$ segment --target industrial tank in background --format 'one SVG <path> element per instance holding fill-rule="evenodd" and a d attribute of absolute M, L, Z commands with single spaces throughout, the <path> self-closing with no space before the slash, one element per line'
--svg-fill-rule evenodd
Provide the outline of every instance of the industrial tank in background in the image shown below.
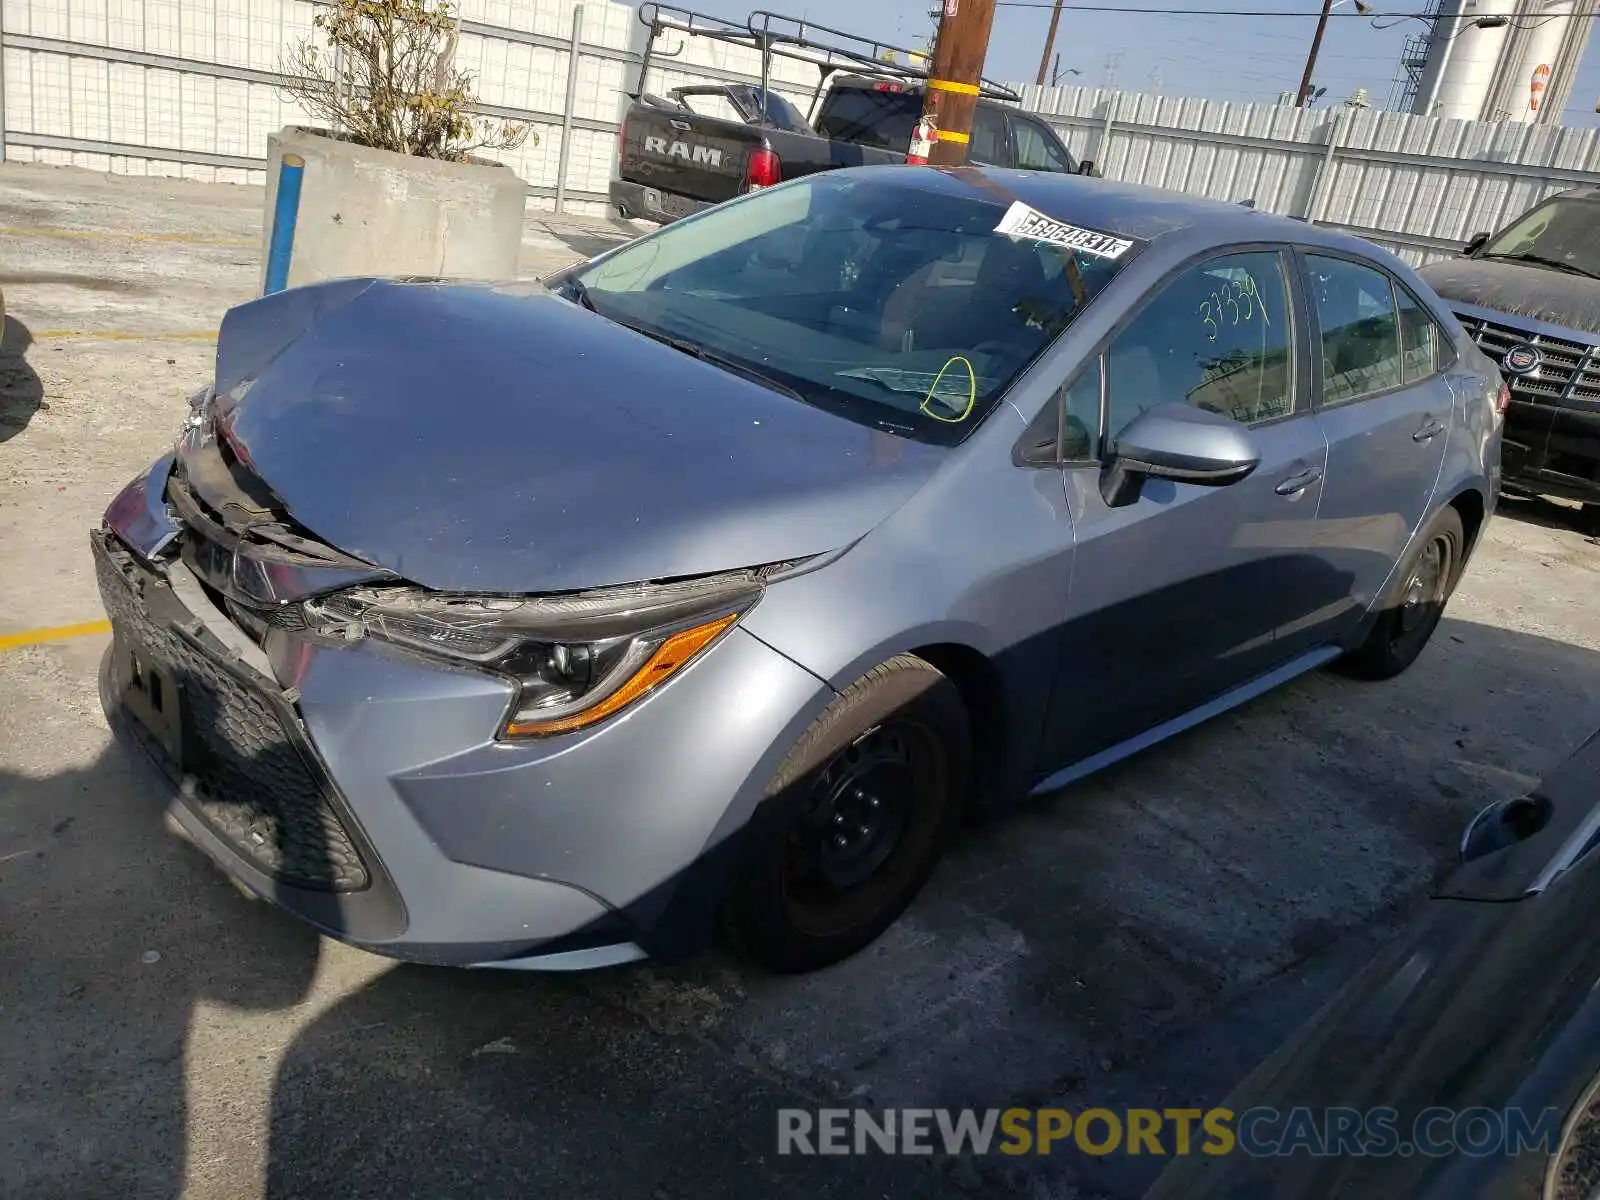
<path fill-rule="evenodd" d="M 1430 33 L 1406 49 L 1401 60 L 1411 74 L 1399 105 L 1415 114 L 1457 119 L 1559 124 L 1594 23 L 1600 0 L 1439 0 Z"/>

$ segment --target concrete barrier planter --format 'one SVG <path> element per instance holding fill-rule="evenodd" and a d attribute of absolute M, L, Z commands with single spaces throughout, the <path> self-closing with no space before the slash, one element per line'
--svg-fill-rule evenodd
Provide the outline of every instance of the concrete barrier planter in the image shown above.
<path fill-rule="evenodd" d="M 522 235 L 526 189 L 520 178 L 505 165 L 481 161 L 453 161 L 416 157 L 362 145 L 315 130 L 289 126 L 268 138 L 268 164 L 262 250 L 261 291 L 268 292 L 325 279 L 362 275 L 415 275 L 451 278 L 508 279 L 516 276 Z"/>

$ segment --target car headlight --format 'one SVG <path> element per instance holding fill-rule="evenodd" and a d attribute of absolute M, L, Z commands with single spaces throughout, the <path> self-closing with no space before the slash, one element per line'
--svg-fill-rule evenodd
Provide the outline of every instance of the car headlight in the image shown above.
<path fill-rule="evenodd" d="M 346 641 L 367 636 L 514 679 L 518 692 L 498 735 L 504 740 L 537 737 L 583 729 L 612 716 L 666 682 L 729 629 L 759 598 L 764 588 L 756 572 L 735 573 L 665 585 L 644 584 L 550 597 L 523 598 L 445 594 L 409 586 L 355 588 L 303 602 L 307 632 L 323 640 Z"/>

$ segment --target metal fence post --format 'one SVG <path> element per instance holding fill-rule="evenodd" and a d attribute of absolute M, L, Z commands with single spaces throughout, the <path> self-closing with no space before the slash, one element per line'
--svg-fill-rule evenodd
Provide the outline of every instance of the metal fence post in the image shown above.
<path fill-rule="evenodd" d="M 1103 176 L 1107 168 L 1107 160 L 1119 96 L 1119 93 L 1113 92 L 1107 101 L 1104 121 L 1096 148 L 1095 163 Z"/>
<path fill-rule="evenodd" d="M 568 172 L 573 126 L 578 71 L 580 58 L 583 7 L 580 3 L 573 8 L 564 104 L 562 116 L 561 144 L 558 157 L 558 174 L 554 207 L 556 214 L 562 214 L 565 210 Z"/>
<path fill-rule="evenodd" d="M 1307 224 L 1316 224 L 1322 211 L 1324 193 L 1331 182 L 1335 155 L 1346 118 L 1353 110 L 1335 111 L 1330 120 L 1325 153 L 1319 165 L 1306 205 L 1304 217 Z"/>

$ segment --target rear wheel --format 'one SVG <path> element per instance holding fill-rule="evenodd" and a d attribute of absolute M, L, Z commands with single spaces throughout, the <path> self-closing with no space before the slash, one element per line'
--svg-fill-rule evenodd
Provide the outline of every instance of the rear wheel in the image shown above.
<path fill-rule="evenodd" d="M 1461 571 L 1464 559 L 1465 538 L 1460 516 L 1453 507 L 1442 507 L 1419 538 L 1410 558 L 1397 576 L 1399 587 L 1390 597 L 1364 642 L 1347 656 L 1345 662 L 1352 673 L 1368 679 L 1387 679 L 1398 675 L 1415 661 L 1432 636 Z"/>
<path fill-rule="evenodd" d="M 803 972 L 837 962 L 872 942 L 902 913 L 921 888 L 940 857 L 945 832 L 966 791 L 970 774 L 970 733 L 965 709 L 955 685 L 925 661 L 903 654 L 873 669 L 833 701 L 809 728 L 784 761 L 750 825 L 744 866 L 729 899 L 729 925 L 744 952 L 780 973 Z"/>

